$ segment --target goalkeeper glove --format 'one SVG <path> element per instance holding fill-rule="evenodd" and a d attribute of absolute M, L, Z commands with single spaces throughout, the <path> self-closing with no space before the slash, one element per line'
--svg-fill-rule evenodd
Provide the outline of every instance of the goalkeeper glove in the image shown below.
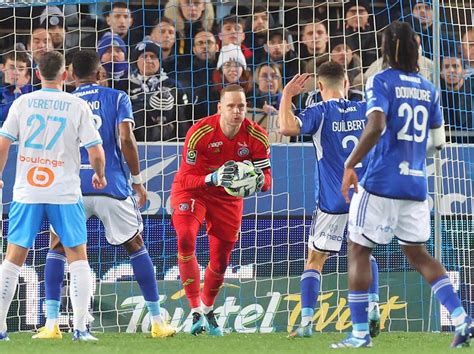
<path fill-rule="evenodd" d="M 238 167 L 235 161 L 230 160 L 226 162 L 214 172 L 206 176 L 205 181 L 208 186 L 215 186 L 230 187 L 233 180 L 237 172 Z"/>
<path fill-rule="evenodd" d="M 265 179 L 264 173 L 263 172 L 259 167 L 255 167 L 253 163 L 251 161 L 247 160 L 246 160 L 242 162 L 253 167 L 257 177 L 256 178 L 256 192 L 260 192 L 264 185 Z"/>

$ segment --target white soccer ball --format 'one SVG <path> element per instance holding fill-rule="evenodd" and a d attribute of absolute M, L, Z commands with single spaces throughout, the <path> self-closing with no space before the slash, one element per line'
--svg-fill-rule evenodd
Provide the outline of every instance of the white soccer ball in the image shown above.
<path fill-rule="evenodd" d="M 237 197 L 246 197 L 251 195 L 255 193 L 256 189 L 256 183 L 257 175 L 254 167 L 242 162 L 236 162 L 237 166 L 237 172 L 235 176 L 231 186 L 224 188 L 227 193 L 232 196 Z"/>

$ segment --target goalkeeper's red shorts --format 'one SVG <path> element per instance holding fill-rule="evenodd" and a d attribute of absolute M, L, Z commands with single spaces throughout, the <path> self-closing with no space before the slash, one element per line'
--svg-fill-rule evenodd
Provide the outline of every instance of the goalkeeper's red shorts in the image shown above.
<path fill-rule="evenodd" d="M 173 224 L 173 216 L 180 215 L 196 218 L 202 224 L 203 220 L 206 219 L 206 226 L 207 234 L 214 236 L 224 241 L 234 242 L 238 239 L 243 211 L 243 200 L 240 198 L 224 198 L 208 194 L 199 195 L 197 191 L 193 193 L 183 191 L 183 192 L 172 193 L 171 199 L 172 217 Z"/>

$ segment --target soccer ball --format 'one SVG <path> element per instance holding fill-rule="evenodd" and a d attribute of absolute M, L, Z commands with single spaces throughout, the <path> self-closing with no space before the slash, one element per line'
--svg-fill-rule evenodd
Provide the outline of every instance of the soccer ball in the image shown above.
<path fill-rule="evenodd" d="M 255 193 L 256 189 L 256 183 L 257 175 L 254 167 L 245 163 L 241 162 L 236 162 L 237 166 L 237 172 L 235 176 L 231 186 L 224 188 L 227 193 L 232 196 L 237 197 L 246 197 L 251 195 Z"/>

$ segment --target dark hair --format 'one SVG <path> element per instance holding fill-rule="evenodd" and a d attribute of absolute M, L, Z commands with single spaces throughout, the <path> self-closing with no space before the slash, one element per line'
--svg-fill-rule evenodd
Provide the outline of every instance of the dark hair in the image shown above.
<path fill-rule="evenodd" d="M 73 74 L 80 79 L 86 78 L 90 76 L 95 75 L 99 69 L 100 63 L 99 57 L 95 51 L 89 50 L 83 50 L 74 54 L 72 60 L 73 70 Z"/>
<path fill-rule="evenodd" d="M 382 52 L 384 59 L 392 68 L 408 72 L 419 72 L 418 59 L 418 44 L 415 37 L 415 33 L 410 25 L 406 22 L 395 21 L 390 24 L 383 33 L 382 46 Z"/>
<path fill-rule="evenodd" d="M 56 51 L 52 51 L 44 54 L 39 61 L 38 65 L 40 73 L 43 79 L 47 81 L 55 81 L 63 68 L 64 70 L 65 62 L 64 56 L 60 52 Z"/>
<path fill-rule="evenodd" d="M 331 83 L 338 84 L 344 81 L 345 77 L 345 72 L 343 67 L 339 64 L 333 61 L 326 62 L 320 65 L 317 71 L 318 78 L 322 81 L 327 81 Z"/>
<path fill-rule="evenodd" d="M 111 7 L 111 8 L 110 12 L 111 12 L 115 9 L 117 8 L 122 9 L 128 9 L 127 3 L 125 2 L 114 2 Z M 110 13 L 108 14 L 110 15 Z"/>
<path fill-rule="evenodd" d="M 222 97 L 226 94 L 224 93 L 233 92 L 240 92 L 245 94 L 245 92 L 242 86 L 235 84 L 231 84 L 227 86 L 223 87 L 220 93 L 220 97 L 222 100 Z"/>
<path fill-rule="evenodd" d="M 253 14 L 260 13 L 265 12 L 265 13 L 267 12 L 267 8 L 261 5 L 255 5 L 253 9 L 252 15 Z"/>
<path fill-rule="evenodd" d="M 284 40 L 288 41 L 289 34 L 287 30 L 285 28 L 279 27 L 278 28 L 274 28 L 269 30 L 268 35 L 268 42 L 270 42 L 275 36 L 281 37 L 282 40 Z"/>
<path fill-rule="evenodd" d="M 245 22 L 245 19 L 239 16 L 240 17 L 233 15 L 227 15 L 229 16 L 225 16 L 222 20 L 221 26 L 221 30 L 222 32 L 222 28 L 227 24 L 240 24 L 243 26 Z"/>
<path fill-rule="evenodd" d="M 28 56 L 27 52 L 23 51 L 15 51 L 14 48 L 3 54 L 3 63 L 6 63 L 7 60 L 18 61 L 19 61 L 23 62 L 27 64 L 27 67 L 31 67 L 30 57 Z"/>
<path fill-rule="evenodd" d="M 167 23 L 175 28 L 176 28 L 176 25 L 174 21 L 168 17 L 164 16 L 162 16 L 155 21 L 153 25 L 153 28 L 157 26 L 162 23 Z"/>

